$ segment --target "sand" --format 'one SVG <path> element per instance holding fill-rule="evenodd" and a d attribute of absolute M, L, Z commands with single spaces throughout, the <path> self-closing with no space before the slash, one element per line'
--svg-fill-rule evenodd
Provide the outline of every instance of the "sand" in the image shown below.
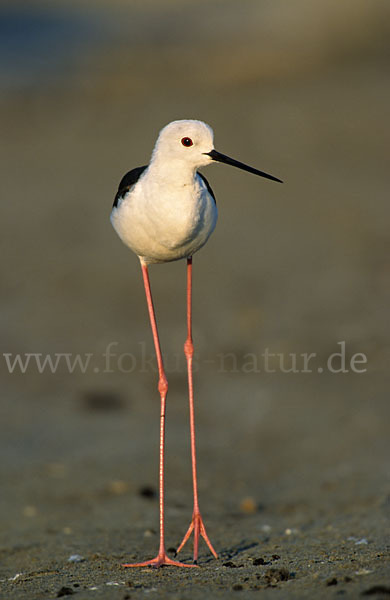
<path fill-rule="evenodd" d="M 386 597 L 390 594 L 388 555 L 389 486 L 388 482 L 389 236 L 387 111 L 390 90 L 386 64 L 387 8 L 373 1 L 370 11 L 357 1 L 351 21 L 331 1 L 316 15 L 301 1 L 293 18 L 278 2 L 273 9 L 250 1 L 243 12 L 233 3 L 212 2 L 189 8 L 174 2 L 121 6 L 120 26 L 103 1 L 96 5 L 92 17 L 105 25 L 91 40 L 79 39 L 79 56 L 58 64 L 56 76 L 41 69 L 37 85 L 10 85 L 2 93 L 2 337 L 0 548 L 0 598 L 36 599 L 74 596 L 78 598 L 275 598 Z M 198 440 L 200 506 L 218 561 L 201 545 L 198 569 L 123 570 L 120 563 L 153 557 L 158 545 L 157 461 L 159 408 L 152 342 L 137 259 L 119 241 L 107 220 L 118 183 L 125 170 L 147 163 L 158 130 L 173 118 L 200 118 L 213 125 L 218 150 L 284 179 L 283 186 L 220 165 L 205 171 L 217 197 L 220 216 L 215 234 L 194 259 L 194 314 L 196 421 Z M 192 511 L 187 394 L 183 344 L 185 336 L 185 263 L 151 267 L 151 278 L 168 374 L 166 518 L 167 547 L 171 555 L 187 529 Z M 60 356 L 57 372 L 39 372 L 36 355 Z M 6 364 L 17 355 L 32 354 L 25 373 Z M 65 357 L 90 356 L 86 371 L 68 366 Z M 191 562 L 190 543 L 182 550 L 182 560 Z M 83 19 L 92 19 L 91 8 L 83 7 Z M 305 369 L 303 354 L 316 354 Z"/>

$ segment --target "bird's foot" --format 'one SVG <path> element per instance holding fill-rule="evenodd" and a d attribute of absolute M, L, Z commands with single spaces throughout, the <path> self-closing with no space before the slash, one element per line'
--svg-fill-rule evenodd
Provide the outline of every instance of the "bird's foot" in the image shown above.
<path fill-rule="evenodd" d="M 164 549 L 162 549 L 155 558 L 145 561 L 138 563 L 130 563 L 122 564 L 122 567 L 147 567 L 158 568 L 164 566 L 189 567 L 195 567 L 198 565 L 192 564 L 187 564 L 177 561 L 170 559 L 166 553 Z"/>
<path fill-rule="evenodd" d="M 193 558 L 195 565 L 198 557 L 199 536 L 202 536 L 206 543 L 209 549 L 215 558 L 219 558 L 211 543 L 206 532 L 203 520 L 199 511 L 194 511 L 191 523 L 181 543 L 176 551 L 176 556 L 181 550 L 185 544 L 188 540 L 193 530 L 194 532 L 194 545 Z"/>

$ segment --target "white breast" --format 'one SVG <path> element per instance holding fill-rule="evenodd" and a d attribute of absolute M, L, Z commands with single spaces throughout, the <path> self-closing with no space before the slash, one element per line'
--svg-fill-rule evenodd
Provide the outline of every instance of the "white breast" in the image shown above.
<path fill-rule="evenodd" d="M 215 202 L 199 175 L 189 184 L 163 183 L 153 178 L 148 178 L 147 173 L 113 210 L 111 216 L 113 226 L 124 243 L 147 263 L 172 261 L 191 256 L 205 244 L 215 227 L 217 219 L 217 208 Z"/>

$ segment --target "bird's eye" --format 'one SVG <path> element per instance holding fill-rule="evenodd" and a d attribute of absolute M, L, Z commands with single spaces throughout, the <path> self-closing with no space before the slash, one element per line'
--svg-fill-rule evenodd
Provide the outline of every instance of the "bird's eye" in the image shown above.
<path fill-rule="evenodd" d="M 193 143 L 192 139 L 188 137 L 185 137 L 181 139 L 182 146 L 189 147 L 193 145 Z"/>

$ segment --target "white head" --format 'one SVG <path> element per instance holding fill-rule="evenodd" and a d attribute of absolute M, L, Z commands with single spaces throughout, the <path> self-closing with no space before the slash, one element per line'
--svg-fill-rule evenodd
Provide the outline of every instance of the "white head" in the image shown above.
<path fill-rule="evenodd" d="M 281 180 L 273 176 L 258 170 L 221 153 L 214 149 L 213 138 L 213 132 L 210 126 L 201 121 L 195 120 L 178 120 L 170 123 L 161 130 L 153 151 L 151 163 L 162 165 L 175 161 L 180 161 L 188 167 L 194 170 L 200 167 L 205 166 L 213 162 L 221 162 L 238 168 L 243 170 L 275 181 L 281 182 Z"/>
<path fill-rule="evenodd" d="M 213 131 L 210 126 L 201 121 L 195 120 L 178 120 L 170 123 L 163 128 L 160 132 L 152 154 L 152 161 L 163 160 L 181 160 L 195 168 L 210 164 L 213 160 L 207 153 L 211 152 L 214 148 L 213 141 Z"/>

